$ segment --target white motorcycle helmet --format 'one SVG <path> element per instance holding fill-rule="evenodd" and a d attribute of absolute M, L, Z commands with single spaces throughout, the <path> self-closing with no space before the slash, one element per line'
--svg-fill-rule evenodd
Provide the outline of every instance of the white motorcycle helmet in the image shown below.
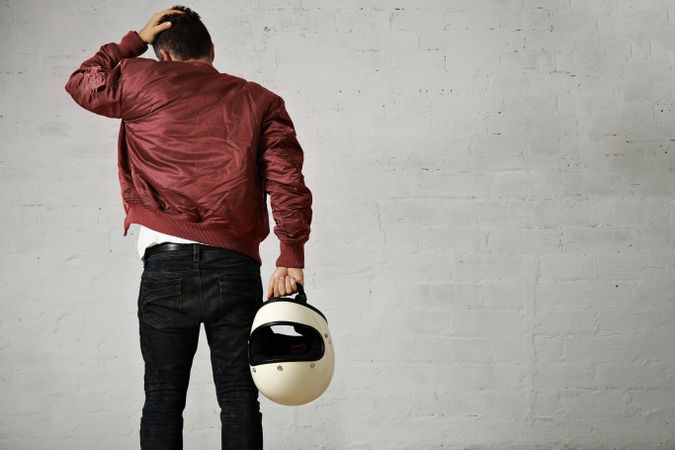
<path fill-rule="evenodd" d="M 292 406 L 306 404 L 318 398 L 327 388 L 331 381 L 334 369 L 334 351 L 326 318 L 316 307 L 308 304 L 304 289 L 300 283 L 296 283 L 298 292 L 295 298 L 285 297 L 273 297 L 263 303 L 254 318 L 248 343 L 248 357 L 252 377 L 259 391 L 269 399 L 276 403 Z M 274 332 L 273 327 L 292 329 L 297 333 L 292 335 Z"/>

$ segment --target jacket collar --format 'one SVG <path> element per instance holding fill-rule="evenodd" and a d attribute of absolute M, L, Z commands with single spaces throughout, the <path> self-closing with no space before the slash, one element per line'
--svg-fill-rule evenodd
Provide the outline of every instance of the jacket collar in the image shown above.
<path fill-rule="evenodd" d="M 200 60 L 192 60 L 186 62 L 194 65 L 198 67 L 202 67 L 207 69 L 215 73 L 219 73 L 219 71 L 214 67 L 208 63 Z"/>

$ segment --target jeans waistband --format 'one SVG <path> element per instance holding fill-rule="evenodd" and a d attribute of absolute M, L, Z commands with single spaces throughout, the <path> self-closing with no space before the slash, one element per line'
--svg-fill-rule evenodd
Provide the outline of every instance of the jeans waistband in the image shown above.
<path fill-rule="evenodd" d="M 145 262 L 151 255 L 162 252 L 175 251 L 182 251 L 193 254 L 193 261 L 200 261 L 206 253 L 211 254 L 211 252 L 220 253 L 222 252 L 234 255 L 238 258 L 249 260 L 255 263 L 253 259 L 248 256 L 234 250 L 226 248 L 211 245 L 196 243 L 186 243 L 164 242 L 165 243 L 155 244 L 146 248 L 143 258 Z"/>
<path fill-rule="evenodd" d="M 206 248 L 216 248 L 223 251 L 227 251 L 227 249 L 196 243 L 186 243 L 164 242 L 165 243 L 156 244 L 146 248 L 143 259 L 146 259 L 150 256 L 156 253 L 162 252 L 182 250 L 185 251 L 191 249 L 194 256 L 194 261 L 198 261 L 202 250 Z"/>

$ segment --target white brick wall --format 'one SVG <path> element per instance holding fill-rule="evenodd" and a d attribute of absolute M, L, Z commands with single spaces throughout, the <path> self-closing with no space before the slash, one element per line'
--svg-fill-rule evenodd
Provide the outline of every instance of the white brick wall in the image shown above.
<path fill-rule="evenodd" d="M 217 69 L 257 81 L 283 95 L 306 153 L 305 177 L 315 196 L 313 233 L 307 247 L 307 289 L 310 300 L 327 314 L 336 347 L 336 373 L 331 387 L 318 402 L 298 408 L 279 407 L 262 397 L 266 449 L 422 449 L 675 448 L 675 165 L 674 130 L 675 4 L 667 0 L 527 1 L 304 1 L 220 2 L 212 0 L 192 5 L 203 17 L 215 40 Z M 80 110 L 62 90 L 69 73 L 104 43 L 117 40 L 129 29 L 140 29 L 152 12 L 170 6 L 137 2 L 10 2 L 3 3 L 0 96 L 2 219 L 0 365 L 0 449 L 136 449 L 142 394 L 142 367 L 135 310 L 141 265 L 135 253 L 136 225 L 122 239 L 122 209 L 116 170 L 117 122 Z M 185 448 L 219 448 L 219 421 L 205 337 L 201 334 L 185 415 Z M 265 286 L 276 255 L 277 241 L 272 235 L 263 245 Z"/>

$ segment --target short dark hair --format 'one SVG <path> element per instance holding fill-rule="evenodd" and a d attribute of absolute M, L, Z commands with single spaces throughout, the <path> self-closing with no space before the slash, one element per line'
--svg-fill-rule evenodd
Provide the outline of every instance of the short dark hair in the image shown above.
<path fill-rule="evenodd" d="M 174 5 L 171 9 L 183 11 L 183 13 L 179 13 L 167 14 L 160 19 L 158 23 L 171 22 L 171 27 L 157 34 L 152 44 L 156 56 L 159 60 L 161 57 L 159 49 L 163 48 L 182 60 L 209 56 L 212 44 L 211 36 L 201 20 L 199 14 L 187 7 L 179 5 Z"/>

